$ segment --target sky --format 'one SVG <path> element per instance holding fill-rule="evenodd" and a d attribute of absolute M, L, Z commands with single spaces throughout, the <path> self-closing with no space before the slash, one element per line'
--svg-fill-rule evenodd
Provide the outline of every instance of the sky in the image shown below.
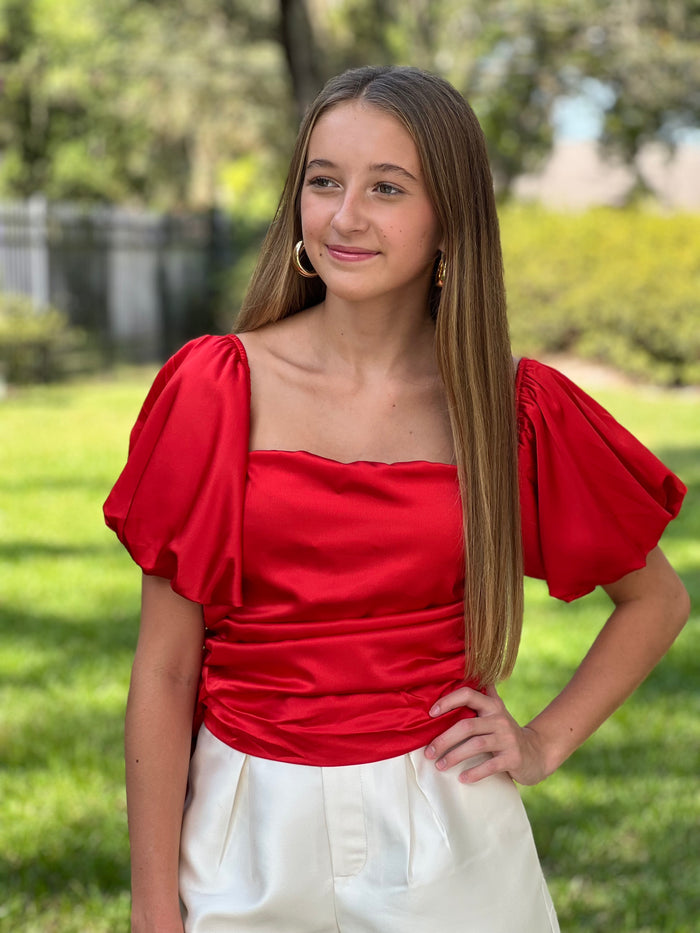
<path fill-rule="evenodd" d="M 599 137 L 602 130 L 605 110 L 613 103 L 613 92 L 602 83 L 594 79 L 586 78 L 583 83 L 583 93 L 561 97 L 555 104 L 552 118 L 555 140 L 560 141 L 580 142 L 593 140 Z M 689 145 L 700 145 L 700 128 L 696 127 L 680 128 L 674 132 L 674 142 Z"/>

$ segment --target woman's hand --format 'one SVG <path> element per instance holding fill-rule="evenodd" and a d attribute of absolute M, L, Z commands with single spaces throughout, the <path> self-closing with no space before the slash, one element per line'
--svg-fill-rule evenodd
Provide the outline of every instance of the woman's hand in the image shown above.
<path fill-rule="evenodd" d="M 430 711 L 431 716 L 438 716 L 460 707 L 468 707 L 477 713 L 476 717 L 462 720 L 434 739 L 425 752 L 427 758 L 435 760 L 437 769 L 443 770 L 485 753 L 491 755 L 488 759 L 459 773 L 459 780 L 465 783 L 473 783 L 499 772 L 505 772 L 521 784 L 535 784 L 548 776 L 538 734 L 530 726 L 521 727 L 509 713 L 494 686 L 489 686 L 485 695 L 469 687 L 460 688 L 441 698 Z"/>
<path fill-rule="evenodd" d="M 465 686 L 440 699 L 430 712 L 435 717 L 460 707 L 469 707 L 477 713 L 476 717 L 460 721 L 434 740 L 424 753 L 442 770 L 484 753 L 490 754 L 490 758 L 461 773 L 460 780 L 470 784 L 499 772 L 506 772 L 521 784 L 534 784 L 553 773 L 639 685 L 668 649 L 688 618 L 690 607 L 688 593 L 658 547 L 649 552 L 645 566 L 604 587 L 615 608 L 569 682 L 554 700 L 525 727 L 520 727 L 506 709 L 493 686 L 484 695 Z"/>

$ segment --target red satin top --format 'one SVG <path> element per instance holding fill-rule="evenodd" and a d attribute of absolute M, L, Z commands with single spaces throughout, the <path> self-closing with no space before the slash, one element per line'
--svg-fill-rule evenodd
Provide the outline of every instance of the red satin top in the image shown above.
<path fill-rule="evenodd" d="M 455 466 L 422 461 L 342 463 L 301 451 L 249 450 L 250 375 L 243 345 L 234 335 L 204 337 L 187 344 L 160 370 L 131 434 L 129 460 L 105 504 L 106 521 L 146 573 L 167 577 L 176 592 L 203 605 L 207 632 L 199 700 L 200 714 L 210 731 L 227 744 L 251 755 L 313 765 L 343 765 L 387 758 L 421 747 L 466 713 L 462 709 L 433 721 L 427 712 L 439 697 L 463 684 L 463 553 L 459 494 Z M 569 601 L 642 566 L 669 520 L 678 513 L 685 486 L 606 412 L 560 373 L 535 361 L 521 360 L 516 381 L 522 523 L 526 574 L 547 580 L 551 594 Z"/>

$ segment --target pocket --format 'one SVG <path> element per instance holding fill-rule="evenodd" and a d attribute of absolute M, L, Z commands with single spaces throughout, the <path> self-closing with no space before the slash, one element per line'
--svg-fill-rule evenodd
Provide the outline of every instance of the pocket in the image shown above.
<path fill-rule="evenodd" d="M 444 809 L 425 774 L 420 759 L 415 760 L 416 753 L 409 753 L 405 757 L 408 827 L 407 880 L 410 886 L 420 886 L 430 884 L 451 871 L 454 859 L 448 824 L 446 823 Z"/>
<path fill-rule="evenodd" d="M 508 775 L 501 773 L 486 778 L 474 784 L 463 784 L 457 778 L 465 763 L 444 772 L 438 771 L 433 762 L 424 758 L 422 749 L 409 754 L 414 771 L 416 784 L 430 809 L 436 824 L 441 826 L 446 834 L 450 855 L 449 861 L 443 862 L 437 875 L 445 880 L 454 913 L 471 919 L 465 922 L 464 930 L 513 932 L 517 923 L 517 933 L 559 933 L 556 916 L 542 873 L 529 822 L 517 787 Z"/>
<path fill-rule="evenodd" d="M 448 835 L 444 820 L 444 814 L 440 813 L 441 808 L 436 805 L 435 794 L 431 793 L 424 778 L 424 761 L 427 761 L 421 752 L 413 752 L 406 755 L 407 778 L 409 805 L 412 823 L 415 815 L 425 811 L 429 813 L 436 829 L 440 836 L 448 843 Z M 420 755 L 417 762 L 414 757 Z"/>
<path fill-rule="evenodd" d="M 488 758 L 486 754 L 476 756 L 446 771 L 440 771 L 435 766 L 435 762 L 426 758 L 422 748 L 408 754 L 416 786 L 432 810 L 435 819 L 442 828 L 443 832 L 447 835 L 447 828 L 452 825 L 455 815 L 460 816 L 470 809 L 469 798 L 475 795 L 468 793 L 469 789 L 480 785 L 463 785 L 458 779 L 459 773 L 469 766 L 475 766 Z"/>
<path fill-rule="evenodd" d="M 467 864 L 486 849 L 494 851 L 505 850 L 510 844 L 525 837 L 531 839 L 531 831 L 518 789 L 508 775 L 500 773 L 486 778 L 474 784 L 464 784 L 458 780 L 459 773 L 469 765 L 475 765 L 488 756 L 480 755 L 446 771 L 438 771 L 433 762 L 426 759 L 422 749 L 409 754 L 414 769 L 416 782 L 448 840 L 456 864 Z"/>
<path fill-rule="evenodd" d="M 246 796 L 248 756 L 227 746 L 202 726 L 190 765 L 188 792 L 183 819 L 180 848 L 180 884 L 200 892 L 211 890 L 235 830 L 237 819 Z"/>

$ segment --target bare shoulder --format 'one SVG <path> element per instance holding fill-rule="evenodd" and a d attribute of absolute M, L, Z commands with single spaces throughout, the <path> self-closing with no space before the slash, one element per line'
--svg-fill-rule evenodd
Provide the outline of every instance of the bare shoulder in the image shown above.
<path fill-rule="evenodd" d="M 285 319 L 238 335 L 248 356 L 251 378 L 251 425 L 249 434 L 251 449 L 316 450 L 319 444 L 309 413 L 315 405 L 318 393 L 322 394 L 323 378 L 313 352 L 312 327 L 309 321 L 310 312 L 304 311 Z"/>
<path fill-rule="evenodd" d="M 312 333 L 313 308 L 273 323 L 237 335 L 244 347 L 252 369 L 262 377 L 266 374 L 275 374 L 283 377 L 286 373 L 289 377 L 295 371 L 309 371 L 315 369 L 315 363 L 311 337 Z"/>

